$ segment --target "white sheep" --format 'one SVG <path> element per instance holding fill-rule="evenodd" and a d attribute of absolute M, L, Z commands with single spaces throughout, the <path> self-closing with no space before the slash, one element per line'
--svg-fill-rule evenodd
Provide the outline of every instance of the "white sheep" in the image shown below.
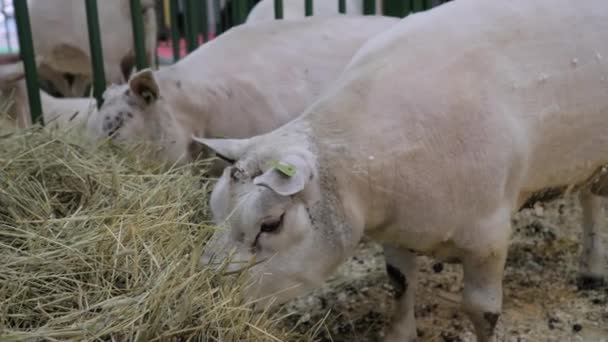
<path fill-rule="evenodd" d="M 158 158 L 172 163 L 187 161 L 201 152 L 199 145 L 192 143 L 191 136 L 244 138 L 272 130 L 295 117 L 337 78 L 351 58 L 366 40 L 396 24 L 398 20 L 394 18 L 370 17 L 342 17 L 337 19 L 311 18 L 294 21 L 273 21 L 254 23 L 233 28 L 212 41 L 202 46 L 174 65 L 158 71 L 145 70 L 133 75 L 127 84 L 108 88 L 104 95 L 105 101 L 100 111 L 88 119 L 89 135 L 94 139 L 105 139 L 109 137 L 118 142 L 130 142 L 147 141 L 160 147 Z"/>
<path fill-rule="evenodd" d="M 251 281 L 245 293 L 260 310 L 269 302 L 279 303 L 323 283 L 353 252 L 364 234 L 384 245 L 390 275 L 402 284 L 403 291 L 387 341 L 415 341 L 414 303 L 417 253 L 462 262 L 464 273 L 463 307 L 474 323 L 478 341 L 492 341 L 502 305 L 502 280 L 511 231 L 511 216 L 532 198 L 543 199 L 550 189 L 579 191 L 583 209 L 583 247 L 580 272 L 582 279 L 598 281 L 604 276 L 606 262 L 599 232 L 604 219 L 599 196 L 608 196 L 608 175 L 603 168 L 608 162 L 608 2 L 601 0 L 575 2 L 568 0 L 516 0 L 506 1 L 459 0 L 410 17 L 366 43 L 353 59 L 339 80 L 298 118 L 272 132 L 248 139 L 197 139 L 233 165 L 225 169 L 209 200 L 216 223 L 228 223 L 229 229 L 218 232 L 207 246 L 201 262 L 207 264 L 235 252 L 227 271 L 245 271 Z"/>

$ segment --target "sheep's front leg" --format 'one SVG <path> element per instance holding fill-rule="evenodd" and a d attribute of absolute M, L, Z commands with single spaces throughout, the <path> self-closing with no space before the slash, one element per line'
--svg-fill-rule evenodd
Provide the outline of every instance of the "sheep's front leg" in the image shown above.
<path fill-rule="evenodd" d="M 602 285 L 604 282 L 603 275 L 605 262 L 604 257 L 604 247 L 602 244 L 600 232 L 604 216 L 604 212 L 602 204 L 602 197 L 597 196 L 587 189 L 583 189 L 580 193 L 579 198 L 582 206 L 583 218 L 583 237 L 582 235 L 583 248 L 580 260 L 579 279 L 579 287 L 583 289 L 592 289 Z"/>
<path fill-rule="evenodd" d="M 502 280 L 506 255 L 506 250 L 494 253 L 489 256 L 482 258 L 472 255 L 467 256 L 463 262 L 464 278 L 464 287 L 462 303 L 464 311 L 468 314 L 475 327 L 478 342 L 483 342 L 494 341 L 494 331 L 501 313 L 502 303 Z"/>
<path fill-rule="evenodd" d="M 386 342 L 408 342 L 415 341 L 417 337 L 414 309 L 415 293 L 417 273 L 416 260 L 416 255 L 411 252 L 385 245 L 383 245 L 386 262 L 386 267 L 388 275 L 395 290 L 395 295 L 397 302 L 396 310 L 392 322 L 390 331 L 385 339 Z"/>
<path fill-rule="evenodd" d="M 511 228 L 509 210 L 502 210 L 489 220 L 485 220 L 474 229 L 482 234 L 476 234 L 476 239 L 468 251 L 464 253 L 462 261 L 463 267 L 464 287 L 462 301 L 463 308 L 474 324 L 478 342 L 495 341 L 495 329 L 502 310 L 502 282 Z"/>

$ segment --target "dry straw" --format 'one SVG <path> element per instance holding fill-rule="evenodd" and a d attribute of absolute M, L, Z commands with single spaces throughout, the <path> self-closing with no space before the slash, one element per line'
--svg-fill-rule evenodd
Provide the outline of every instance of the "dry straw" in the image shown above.
<path fill-rule="evenodd" d="M 207 204 L 209 184 L 197 170 L 204 165 L 190 166 L 167 171 L 159 166 L 118 150 L 108 145 L 94 148 L 85 147 L 77 133 L 36 128 L 19 131 L 6 130 L 6 124 L 0 127 L 0 163 L 0 341 L 7 341 L 288 341 L 304 339 L 281 328 L 281 321 L 275 317 L 254 315 L 239 300 L 239 281 L 199 267 L 198 260 L 205 242 L 214 228 L 210 225 Z"/>

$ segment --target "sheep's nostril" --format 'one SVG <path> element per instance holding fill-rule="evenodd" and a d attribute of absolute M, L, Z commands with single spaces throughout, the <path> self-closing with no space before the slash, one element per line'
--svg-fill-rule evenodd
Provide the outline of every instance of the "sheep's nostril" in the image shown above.
<path fill-rule="evenodd" d="M 102 125 L 104 131 L 108 131 L 112 129 L 114 125 L 109 121 L 107 121 L 103 123 L 103 127 Z"/>
<path fill-rule="evenodd" d="M 118 135 L 118 131 L 122 126 L 124 122 L 123 118 L 117 116 L 112 119 L 108 117 L 107 116 L 103 125 L 103 130 L 106 131 L 108 136 L 111 137 L 117 137 Z"/>

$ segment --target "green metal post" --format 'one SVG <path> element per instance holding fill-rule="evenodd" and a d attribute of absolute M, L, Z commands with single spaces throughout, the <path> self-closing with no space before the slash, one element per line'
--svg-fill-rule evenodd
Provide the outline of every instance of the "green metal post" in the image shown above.
<path fill-rule="evenodd" d="M 424 0 L 411 0 L 411 11 L 412 13 L 419 12 L 424 10 Z"/>
<path fill-rule="evenodd" d="M 239 24 L 239 18 L 238 16 L 240 11 L 239 6 L 240 8 L 240 1 L 238 0 L 231 0 L 232 4 L 232 25 L 230 26 L 235 26 Z"/>
<path fill-rule="evenodd" d="M 208 21 L 207 4 L 207 0 L 201 0 L 201 9 L 200 7 L 201 21 L 200 32 L 203 38 L 203 42 L 207 42 L 208 38 Z"/>
<path fill-rule="evenodd" d="M 372 15 L 376 14 L 376 10 L 375 9 L 376 5 L 376 1 L 374 0 L 364 0 L 364 4 L 363 13 L 365 15 Z"/>
<path fill-rule="evenodd" d="M 404 17 L 409 14 L 410 10 L 410 0 L 385 0 L 385 14 L 389 16 L 400 17 Z"/>
<path fill-rule="evenodd" d="M 196 36 L 196 40 L 197 48 L 199 44 L 200 46 L 200 36 L 202 29 L 201 4 L 201 0 L 198 0 L 194 2 L 194 8 L 196 19 L 196 30 L 195 32 Z"/>
<path fill-rule="evenodd" d="M 312 16 L 313 14 L 313 0 L 305 0 L 305 16 Z"/>
<path fill-rule="evenodd" d="M 240 11 L 239 15 L 241 19 L 239 23 L 240 24 L 244 24 L 246 21 L 249 11 L 249 1 L 247 0 L 238 0 L 236 1 L 240 1 Z"/>
<path fill-rule="evenodd" d="M 413 12 L 412 4 L 410 1 L 404 0 L 403 3 L 403 11 L 405 17 Z"/>
<path fill-rule="evenodd" d="M 178 0 L 170 0 L 170 14 L 171 36 L 174 62 L 179 61 L 180 57 L 180 51 L 181 53 L 180 45 L 181 35 L 179 30 L 178 19 Z"/>
<path fill-rule="evenodd" d="M 275 19 L 283 19 L 283 1 L 281 0 L 274 0 Z"/>
<path fill-rule="evenodd" d="M 185 6 L 184 13 L 185 11 L 186 35 L 186 40 L 188 53 L 194 51 L 198 46 L 198 26 L 196 6 L 196 0 L 185 0 Z"/>
<path fill-rule="evenodd" d="M 339 13 L 345 14 L 346 12 L 346 0 L 339 0 L 338 5 Z"/>
<path fill-rule="evenodd" d="M 215 36 L 217 36 L 222 33 L 222 24 L 221 7 L 220 0 L 213 0 L 213 14 L 215 18 Z"/>
<path fill-rule="evenodd" d="M 132 21 L 133 38 L 134 42 L 135 49 L 135 53 L 137 69 L 140 70 L 146 68 L 147 66 L 145 45 L 144 28 L 142 10 L 141 4 L 140 0 L 130 0 L 130 6 Z"/>
<path fill-rule="evenodd" d="M 247 14 L 247 0 L 232 0 L 233 2 L 233 26 L 239 25 L 245 22 L 245 21 Z"/>
<path fill-rule="evenodd" d="M 91 60 L 93 67 L 93 92 L 96 99 L 98 107 L 101 107 L 103 100 L 103 95 L 106 85 L 105 74 L 103 60 L 103 54 L 99 21 L 98 15 L 97 0 L 85 0 L 86 12 L 91 56 Z"/>
<path fill-rule="evenodd" d="M 14 5 L 20 50 L 20 54 L 24 64 L 25 74 L 32 124 L 39 122 L 43 125 L 42 109 L 38 81 L 38 77 L 35 59 L 35 53 L 32 41 L 32 35 L 27 4 L 27 0 L 15 0 Z"/>
<path fill-rule="evenodd" d="M 233 20 L 233 11 L 235 10 L 234 5 L 232 1 L 228 2 L 227 2 L 220 12 L 222 19 L 221 23 L 222 27 L 222 32 L 226 32 L 228 30 L 234 25 Z"/>

